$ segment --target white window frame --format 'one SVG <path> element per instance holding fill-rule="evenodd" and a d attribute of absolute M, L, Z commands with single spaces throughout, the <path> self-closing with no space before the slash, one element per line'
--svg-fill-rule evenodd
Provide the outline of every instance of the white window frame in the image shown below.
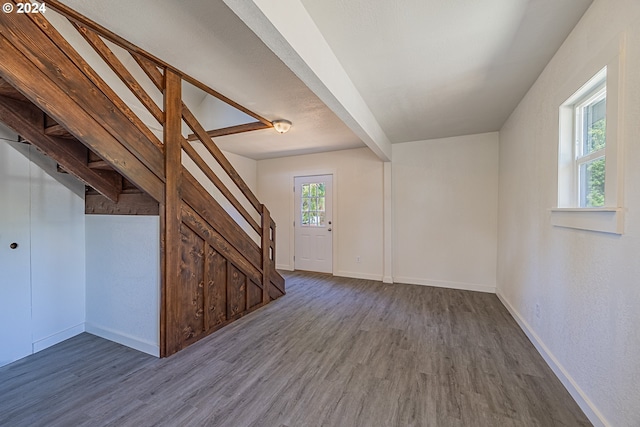
<path fill-rule="evenodd" d="M 574 150 L 573 175 L 575 182 L 573 186 L 574 197 L 576 198 L 576 207 L 585 208 L 583 204 L 583 191 L 580 172 L 581 166 L 589 163 L 600 158 L 604 158 L 606 163 L 606 146 L 600 149 L 587 154 L 583 154 L 584 141 L 586 137 L 584 134 L 584 120 L 583 111 L 585 107 L 606 98 L 606 67 L 601 82 L 594 87 L 590 87 L 588 93 L 585 94 L 584 98 L 573 104 L 574 120 L 573 128 L 574 142 L 573 146 Z M 606 196 L 606 187 L 605 189 L 605 198 Z M 606 165 L 605 167 L 605 175 L 606 173 Z"/>
<path fill-rule="evenodd" d="M 622 127 L 624 38 L 613 42 L 591 60 L 588 64 L 573 75 L 573 81 L 565 85 L 557 95 L 559 99 L 559 123 L 557 205 L 550 209 L 551 224 L 555 226 L 609 233 L 622 234 L 624 225 L 622 155 L 621 131 Z M 575 108 L 594 99 L 598 91 L 602 87 L 606 87 L 606 142 L 604 153 L 606 165 L 605 194 L 604 207 L 579 207 L 579 164 L 603 155 L 589 155 L 579 159 L 575 130 L 578 118 L 575 113 Z"/>

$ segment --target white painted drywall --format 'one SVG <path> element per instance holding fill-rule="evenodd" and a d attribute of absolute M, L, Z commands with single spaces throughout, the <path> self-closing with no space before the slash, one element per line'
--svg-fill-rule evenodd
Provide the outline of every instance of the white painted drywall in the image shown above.
<path fill-rule="evenodd" d="M 222 151 L 225 156 L 233 166 L 251 190 L 257 195 L 257 161 L 243 156 L 226 151 Z"/>
<path fill-rule="evenodd" d="M 394 232 L 393 269 L 394 282 L 429 285 L 491 292 L 495 292 L 496 276 L 498 176 L 498 133 L 474 135 L 398 144 L 393 145 L 392 175 Z"/>
<path fill-rule="evenodd" d="M 160 283 L 159 216 L 136 216 L 86 215 L 86 330 L 91 333 L 153 355 L 159 356 L 159 305 Z"/>
<path fill-rule="evenodd" d="M 84 331 L 85 305 L 85 254 L 84 245 L 85 233 L 84 198 L 76 194 L 83 194 L 84 186 L 80 181 L 75 183 L 76 190 L 72 190 L 63 185 L 39 167 L 32 163 L 30 176 L 31 184 L 31 266 L 32 300 L 32 328 L 34 352 L 41 350 Z M 57 174 L 54 161 L 48 159 L 51 164 L 50 173 Z M 37 151 L 35 147 L 30 146 L 31 152 Z"/>
<path fill-rule="evenodd" d="M 640 96 L 640 3 L 636 0 L 596 0 L 500 131 L 500 185 L 498 263 L 498 293 L 572 394 L 595 425 L 640 426 L 640 332 L 640 191 Z M 626 38 L 626 57 L 622 71 L 625 79 L 619 113 L 623 124 L 619 130 L 624 148 L 624 188 L 625 232 L 622 236 L 556 227 L 550 224 L 548 209 L 555 206 L 557 194 L 558 110 L 558 93 L 568 84 L 580 84 L 578 71 L 589 65 L 611 44 L 615 46 L 620 38 Z"/>
<path fill-rule="evenodd" d="M 55 162 L 42 156 L 34 147 L 16 143 L 12 149 L 6 141 L 0 141 L 4 146 L 3 154 L 8 160 L 26 157 L 32 159 L 37 159 L 42 168 L 32 161 L 23 175 L 29 180 L 29 192 L 14 199 L 1 201 L 3 205 L 25 203 L 29 215 L 24 223 L 29 229 L 29 242 L 17 242 L 29 252 L 30 261 L 24 265 L 30 280 L 30 332 L 33 352 L 39 351 L 84 331 L 85 306 L 84 199 L 77 194 L 84 194 L 84 185 L 78 181 L 66 183 L 72 188 L 67 187 L 54 178 L 56 171 Z M 0 137 L 10 136 L 3 127 L 0 131 Z M 5 169 L 0 169 L 0 180 L 11 178 L 3 176 Z"/>
<path fill-rule="evenodd" d="M 258 161 L 258 195 L 262 203 L 266 204 L 277 224 L 276 259 L 277 268 L 292 270 L 294 250 L 293 227 L 294 210 L 293 201 L 294 176 L 333 174 L 334 193 L 333 238 L 334 275 L 382 280 L 383 270 L 383 162 L 367 148 L 357 149 Z M 356 257 L 360 257 L 360 263 L 356 263 Z"/>

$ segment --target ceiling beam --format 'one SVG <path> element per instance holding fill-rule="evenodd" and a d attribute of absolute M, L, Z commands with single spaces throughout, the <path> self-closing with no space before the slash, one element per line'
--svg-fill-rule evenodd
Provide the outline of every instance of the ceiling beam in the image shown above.
<path fill-rule="evenodd" d="M 228 127 L 212 130 L 206 132 L 211 138 L 230 135 L 258 130 L 265 129 L 273 127 L 265 124 L 261 122 L 253 122 L 245 124 Z M 194 134 L 190 134 L 187 139 L 190 141 L 194 141 L 199 140 L 198 136 Z"/>
<path fill-rule="evenodd" d="M 292 0 L 284 2 L 280 0 L 223 0 L 232 10 L 339 118 L 383 161 L 391 161 L 391 143 L 369 108 L 306 10 L 299 0 Z"/>

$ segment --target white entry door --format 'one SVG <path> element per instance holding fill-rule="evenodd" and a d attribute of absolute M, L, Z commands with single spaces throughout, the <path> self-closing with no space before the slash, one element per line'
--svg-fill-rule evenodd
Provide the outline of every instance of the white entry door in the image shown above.
<path fill-rule="evenodd" d="M 332 273 L 332 175 L 323 175 L 319 176 L 295 177 L 295 225 L 295 253 L 294 264 L 296 270 Z"/>
<path fill-rule="evenodd" d="M 30 207 L 29 160 L 14 149 L 5 140 L 0 140 L 0 367 L 32 353 L 31 318 L 30 261 Z"/>

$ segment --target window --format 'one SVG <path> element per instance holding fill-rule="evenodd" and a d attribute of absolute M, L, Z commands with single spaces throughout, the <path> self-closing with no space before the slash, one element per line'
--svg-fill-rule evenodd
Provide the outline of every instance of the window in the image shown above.
<path fill-rule="evenodd" d="M 621 115 L 619 99 L 618 95 L 622 87 L 620 71 L 622 63 L 622 55 L 611 55 L 608 60 L 600 62 L 608 65 L 597 72 L 583 69 L 576 72 L 574 78 L 559 91 L 559 136 L 558 167 L 558 191 L 557 206 L 551 209 L 551 224 L 555 226 L 619 234 L 623 232 L 622 184 L 622 152 L 618 129 Z M 611 45 L 609 53 L 622 46 Z M 589 68 L 593 67 L 597 61 L 589 62 Z M 581 85 L 578 76 L 584 76 Z"/>
<path fill-rule="evenodd" d="M 605 67 L 579 89 L 572 94 L 560 107 L 560 131 L 558 173 L 558 208 L 598 208 L 606 206 L 606 184 L 607 112 L 607 68 Z"/>
<path fill-rule="evenodd" d="M 324 182 L 317 183 L 310 183 L 302 184 L 301 193 L 301 222 L 303 227 L 325 227 L 326 214 L 325 211 L 325 201 L 326 191 Z"/>
<path fill-rule="evenodd" d="M 605 203 L 605 178 L 606 114 L 606 85 L 602 84 L 587 94 L 586 98 L 577 104 L 574 109 L 575 123 L 573 131 L 575 138 L 575 158 L 574 173 L 577 175 L 575 193 L 577 197 L 577 205 L 582 208 L 593 207 L 602 207 Z"/>

